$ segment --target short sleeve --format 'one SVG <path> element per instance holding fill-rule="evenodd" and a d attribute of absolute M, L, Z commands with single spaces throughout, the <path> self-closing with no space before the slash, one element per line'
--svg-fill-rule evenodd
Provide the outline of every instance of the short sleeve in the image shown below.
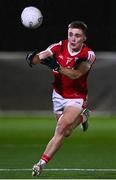
<path fill-rule="evenodd" d="M 88 51 L 87 61 L 90 63 L 91 66 L 95 61 L 96 59 L 96 56 L 94 52 L 92 51 Z"/>

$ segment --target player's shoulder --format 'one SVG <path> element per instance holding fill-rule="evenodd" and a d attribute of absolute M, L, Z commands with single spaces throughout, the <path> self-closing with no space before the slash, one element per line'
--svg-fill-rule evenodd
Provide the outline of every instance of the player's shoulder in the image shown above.
<path fill-rule="evenodd" d="M 64 45 L 65 44 L 64 40 L 60 40 L 60 41 L 52 44 L 47 48 L 51 49 L 54 48 L 58 48 Z"/>
<path fill-rule="evenodd" d="M 86 56 L 87 61 L 91 64 L 93 64 L 94 61 L 95 63 L 96 57 L 95 52 L 85 44 L 84 45 L 82 49 L 82 53 L 85 58 Z"/>
<path fill-rule="evenodd" d="M 68 44 L 68 40 L 66 39 L 64 40 L 62 40 L 61 43 L 61 51 L 65 50 L 66 48 L 67 50 Z"/>
<path fill-rule="evenodd" d="M 89 47 L 85 44 L 84 44 L 82 49 L 83 53 L 87 55 L 87 56 L 91 56 L 91 55 L 96 57 L 95 52 Z"/>
<path fill-rule="evenodd" d="M 49 51 L 53 54 L 56 54 L 60 52 L 64 49 L 65 46 L 66 48 L 66 41 L 64 40 L 60 40 L 59 42 L 51 44 L 47 49 Z"/>
<path fill-rule="evenodd" d="M 82 50 L 88 53 L 89 51 L 94 52 L 92 49 L 85 44 L 84 43 Z"/>

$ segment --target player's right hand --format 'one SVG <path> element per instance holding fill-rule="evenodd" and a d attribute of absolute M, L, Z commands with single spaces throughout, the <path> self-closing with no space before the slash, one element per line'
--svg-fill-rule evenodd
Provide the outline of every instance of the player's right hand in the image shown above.
<path fill-rule="evenodd" d="M 32 67 L 33 63 L 33 59 L 36 54 L 38 53 L 38 50 L 34 50 L 33 52 L 27 54 L 26 59 L 27 62 L 30 67 Z"/>

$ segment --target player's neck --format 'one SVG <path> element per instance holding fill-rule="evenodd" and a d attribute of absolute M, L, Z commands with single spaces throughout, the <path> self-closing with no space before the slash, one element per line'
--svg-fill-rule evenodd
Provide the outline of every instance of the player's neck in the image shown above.
<path fill-rule="evenodd" d="M 71 54 L 78 54 L 81 50 L 83 46 L 83 45 L 82 43 L 80 47 L 79 45 L 79 47 L 74 49 L 70 47 L 69 43 L 68 45 L 68 49 Z"/>

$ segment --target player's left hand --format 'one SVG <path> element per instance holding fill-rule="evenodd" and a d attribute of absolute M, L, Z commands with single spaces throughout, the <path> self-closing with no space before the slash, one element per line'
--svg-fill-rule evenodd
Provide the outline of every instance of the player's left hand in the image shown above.
<path fill-rule="evenodd" d="M 32 68 L 33 63 L 33 59 L 34 57 L 38 52 L 38 50 L 34 50 L 33 52 L 27 54 L 26 59 L 27 62 L 30 67 Z"/>

